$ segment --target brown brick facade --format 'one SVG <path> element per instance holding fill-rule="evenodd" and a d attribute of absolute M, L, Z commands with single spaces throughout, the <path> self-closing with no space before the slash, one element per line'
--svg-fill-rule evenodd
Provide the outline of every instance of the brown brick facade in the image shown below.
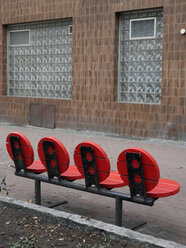
<path fill-rule="evenodd" d="M 186 0 L 52 0 L 0 0 L 0 107 L 0 121 L 18 124 L 29 124 L 29 107 L 31 103 L 56 105 L 56 127 L 61 128 L 83 129 L 110 132 L 122 135 L 176 139 L 186 140 L 186 39 L 186 35 L 180 35 L 180 28 L 186 28 Z M 26 23 L 52 20 L 65 18 L 72 18 L 72 25 L 73 29 L 72 36 L 72 100 L 62 100 L 34 98 L 12 97 L 6 96 L 7 88 L 7 84 L 6 27 L 11 24 Z M 162 91 L 162 99 L 161 104 L 142 104 L 122 103 L 118 102 L 118 25 L 119 13 L 127 11 L 158 8 L 163 7 L 163 58 Z"/>

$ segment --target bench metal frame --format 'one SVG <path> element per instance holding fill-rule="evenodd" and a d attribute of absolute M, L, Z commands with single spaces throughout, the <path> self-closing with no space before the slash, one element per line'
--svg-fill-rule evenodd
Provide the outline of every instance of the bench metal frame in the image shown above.
<path fill-rule="evenodd" d="M 140 196 L 136 196 L 132 197 L 130 196 L 132 195 L 119 192 L 108 190 L 110 189 L 100 188 L 92 187 L 86 188 L 86 185 L 84 185 L 69 181 L 61 179 L 60 181 L 56 178 L 52 178 L 49 180 L 47 176 L 39 174 L 37 174 L 29 172 L 19 171 L 20 172 L 15 172 L 15 175 L 18 176 L 35 180 L 35 202 L 36 204 L 41 205 L 41 182 L 43 182 L 47 183 L 61 186 L 91 193 L 109 197 L 115 199 L 115 225 L 120 226 L 122 226 L 122 206 L 123 206 L 122 202 L 123 200 L 140 204 L 149 206 L 153 206 L 156 199 L 157 198 L 149 198 L 147 197 L 144 201 L 144 197 Z"/>
<path fill-rule="evenodd" d="M 57 154 L 50 154 L 47 149 L 51 146 L 54 150 L 54 142 L 44 141 L 43 142 L 44 151 L 47 168 L 48 175 L 38 174 L 31 172 L 27 171 L 22 151 L 19 137 L 10 136 L 11 145 L 15 166 L 15 175 L 18 176 L 35 180 L 35 203 L 41 206 L 41 182 L 57 185 L 78 190 L 113 198 L 115 199 L 115 225 L 122 226 L 122 212 L 123 200 L 149 206 L 153 206 L 156 199 L 158 198 L 150 198 L 146 196 L 145 186 L 144 181 L 141 158 L 139 154 L 131 153 L 127 153 L 127 163 L 129 178 L 129 182 L 130 194 L 127 194 L 104 188 L 100 187 L 98 177 L 98 173 L 96 168 L 96 164 L 95 160 L 94 151 L 91 147 L 83 147 L 85 146 L 80 147 L 82 160 L 85 179 L 85 185 L 63 179 L 60 176 L 56 155 Z M 132 168 L 132 163 L 131 163 L 133 159 L 138 160 L 139 164 L 139 168 Z M 137 183 L 134 180 L 134 175 L 138 174 L 141 178 L 143 182 Z M 51 165 L 50 163 L 51 159 L 55 161 L 55 166 Z M 89 155 L 91 154 L 92 159 L 87 159 L 87 152 Z M 94 173 L 90 173 L 89 167 L 92 167 Z M 17 148 L 14 142 L 18 142 L 19 146 Z"/>

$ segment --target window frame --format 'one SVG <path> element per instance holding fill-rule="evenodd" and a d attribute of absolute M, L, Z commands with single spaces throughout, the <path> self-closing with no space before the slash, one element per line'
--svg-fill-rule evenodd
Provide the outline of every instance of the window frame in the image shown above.
<path fill-rule="evenodd" d="M 68 34 L 71 35 L 72 35 L 72 25 L 69 25 L 68 28 Z"/>
<path fill-rule="evenodd" d="M 17 47 L 26 46 L 30 46 L 31 42 L 30 31 L 30 29 L 24 29 L 22 30 L 13 30 L 8 32 L 8 46 L 11 47 Z M 27 31 L 29 32 L 29 41 L 26 45 L 25 43 L 13 45 L 10 44 L 10 33 L 23 32 L 24 32 Z"/>
<path fill-rule="evenodd" d="M 130 19 L 129 28 L 129 40 L 135 40 L 150 39 L 155 39 L 156 37 L 156 17 L 149 17 L 145 18 L 142 18 Z M 132 22 L 139 21 L 143 21 L 146 20 L 154 20 L 154 35 L 152 36 L 136 37 L 132 38 L 131 36 L 132 26 Z"/>

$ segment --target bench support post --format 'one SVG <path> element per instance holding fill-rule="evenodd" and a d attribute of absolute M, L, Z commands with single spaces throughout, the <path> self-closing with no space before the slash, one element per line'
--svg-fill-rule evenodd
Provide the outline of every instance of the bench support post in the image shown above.
<path fill-rule="evenodd" d="M 41 205 L 41 181 L 37 180 L 35 180 L 35 204 L 40 205 Z"/>
<path fill-rule="evenodd" d="M 121 227 L 122 225 L 122 199 L 120 197 L 116 197 L 115 200 L 115 223 L 116 225 Z"/>

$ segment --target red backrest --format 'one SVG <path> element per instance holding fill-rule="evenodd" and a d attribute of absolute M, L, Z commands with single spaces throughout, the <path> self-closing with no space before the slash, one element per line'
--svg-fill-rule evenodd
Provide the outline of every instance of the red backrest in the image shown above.
<path fill-rule="evenodd" d="M 94 151 L 95 160 L 96 162 L 96 166 L 98 174 L 99 182 L 101 182 L 105 180 L 109 175 L 110 171 L 110 162 L 105 152 L 100 146 L 95 143 L 87 141 L 81 143 L 75 148 L 74 155 L 74 160 L 77 167 L 79 171 L 83 176 L 84 174 L 82 161 L 80 149 L 81 146 L 92 147 Z M 87 157 L 88 159 L 88 154 Z M 90 158 L 91 160 L 91 157 Z"/>
<path fill-rule="evenodd" d="M 45 156 L 44 154 L 43 145 L 43 141 L 49 141 L 54 143 L 55 149 L 56 150 L 52 150 L 50 147 L 48 151 L 51 154 L 55 152 L 56 152 L 56 155 L 59 168 L 60 174 L 64 173 L 68 168 L 69 167 L 69 163 L 70 161 L 68 152 L 63 144 L 57 139 L 53 137 L 49 137 L 49 136 L 40 140 L 38 144 L 38 154 L 40 159 L 44 166 L 46 166 Z M 55 167 L 55 161 L 51 161 L 51 165 L 52 163 Z"/>
<path fill-rule="evenodd" d="M 143 166 L 143 172 L 145 183 L 146 192 L 154 188 L 158 183 L 160 176 L 159 168 L 156 162 L 152 156 L 146 151 L 142 149 L 134 147 L 124 150 L 120 155 L 119 155 L 117 163 L 118 171 L 120 174 L 122 178 L 126 183 L 126 185 L 129 185 L 128 174 L 126 158 L 126 154 L 127 152 L 132 153 L 140 153 Z M 132 162 L 132 166 L 135 168 L 139 166 L 139 165 L 138 161 L 134 160 Z M 140 179 L 138 175 L 137 174 L 134 178 L 134 179 L 137 183 Z"/>
<path fill-rule="evenodd" d="M 14 161 L 11 145 L 10 140 L 10 136 L 12 136 L 19 137 L 22 151 L 23 156 L 26 166 L 27 167 L 28 167 L 33 163 L 34 159 L 34 152 L 30 142 L 29 141 L 24 135 L 18 132 L 13 132 L 9 134 L 6 139 L 6 144 L 7 150 L 12 160 Z M 14 144 L 16 148 L 18 148 L 20 143 L 16 142 Z M 18 159 L 21 159 L 21 155 L 20 153 L 20 157 L 18 153 Z"/>

